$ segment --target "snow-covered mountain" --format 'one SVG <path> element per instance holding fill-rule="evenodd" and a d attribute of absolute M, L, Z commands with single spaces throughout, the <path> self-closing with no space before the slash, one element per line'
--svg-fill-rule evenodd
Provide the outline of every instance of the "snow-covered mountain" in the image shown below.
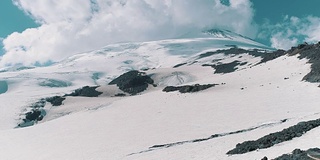
<path fill-rule="evenodd" d="M 319 135 L 320 131 L 318 121 L 308 122 L 319 118 L 320 110 L 318 96 L 320 92 L 318 87 L 319 77 L 318 62 L 319 44 L 311 45 L 304 44 L 287 51 L 275 50 L 238 34 L 223 30 L 209 30 L 204 32 L 189 33 L 178 38 L 158 41 L 112 44 L 98 50 L 82 53 L 45 67 L 25 66 L 2 68 L 0 72 L 0 143 L 0 151 L 1 159 L 47 159 L 102 159 L 140 159 L 260 159 L 264 157 L 274 158 L 298 148 L 305 150 L 319 146 Z M 271 133 L 278 133 L 272 140 L 265 136 Z M 305 120 L 306 128 L 294 125 Z M 258 141 L 237 145 L 246 141 L 258 139 L 264 137 Z M 283 134 L 282 130 L 291 126 L 296 126 Z"/>

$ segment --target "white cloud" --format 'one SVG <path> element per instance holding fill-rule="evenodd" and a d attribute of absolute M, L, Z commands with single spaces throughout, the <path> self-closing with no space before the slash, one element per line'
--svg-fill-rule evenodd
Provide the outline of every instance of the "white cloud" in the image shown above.
<path fill-rule="evenodd" d="M 290 17 L 291 24 L 294 25 L 298 25 L 300 23 L 300 19 L 297 17 L 294 16 Z M 287 16 L 288 16 L 288 15 L 287 14 Z"/>
<path fill-rule="evenodd" d="M 301 23 L 302 27 L 298 30 L 299 34 L 306 35 L 305 39 L 304 40 L 308 42 L 315 42 L 320 41 L 320 18 L 318 17 L 308 16 L 310 17 L 305 18 L 304 22 Z"/>
<path fill-rule="evenodd" d="M 204 28 L 217 27 L 231 30 L 244 35 L 254 37 L 258 28 L 252 21 L 254 15 L 250 0 L 229 0 L 230 5 L 224 5 L 218 0 L 203 0 L 199 1 L 191 0 L 66 0 L 12 0 L 16 5 L 41 24 L 39 28 L 28 29 L 21 33 L 14 33 L 3 40 L 6 53 L 2 58 L 0 65 L 11 65 L 19 63 L 25 64 L 44 63 L 48 61 L 58 61 L 77 53 L 99 48 L 107 44 L 112 43 L 126 41 L 139 41 L 160 39 L 174 37 L 195 29 L 199 30 Z"/>
<path fill-rule="evenodd" d="M 301 43 L 307 42 L 308 43 L 315 43 L 319 41 L 320 41 L 320 18 L 318 17 L 310 16 L 299 18 L 300 17 L 291 16 L 291 17 L 287 15 L 287 16 L 284 17 L 282 22 L 274 24 L 270 24 L 269 20 L 263 25 L 259 35 L 257 36 L 260 38 L 270 38 L 270 40 L 272 47 L 280 49 L 288 49 Z"/>
<path fill-rule="evenodd" d="M 290 36 L 282 34 L 283 33 L 278 33 L 274 35 L 271 38 L 272 47 L 274 48 L 281 49 L 287 49 L 291 48 L 291 47 L 296 45 L 298 43 L 298 39 L 296 38 L 291 38 Z"/>

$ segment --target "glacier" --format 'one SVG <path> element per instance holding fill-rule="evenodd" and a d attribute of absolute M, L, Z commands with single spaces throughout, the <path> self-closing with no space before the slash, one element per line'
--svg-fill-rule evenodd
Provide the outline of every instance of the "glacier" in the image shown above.
<path fill-rule="evenodd" d="M 289 56 L 286 51 L 279 51 L 232 32 L 224 30 L 210 30 L 212 31 L 190 33 L 176 39 L 142 42 L 111 44 L 97 50 L 77 54 L 62 61 L 44 67 L 26 66 L 21 69 L 9 66 L 1 69 L 0 76 L 0 143 L 1 159 L 37 159 L 41 160 L 68 159 L 113 159 L 129 160 L 154 159 L 206 159 L 229 160 L 250 159 L 275 158 L 298 148 L 305 150 L 319 146 L 319 128 L 312 129 L 300 137 L 275 145 L 269 148 L 256 150 L 244 154 L 228 155 L 227 153 L 239 143 L 260 138 L 270 133 L 277 132 L 301 122 L 319 118 L 320 110 L 318 96 L 320 92 L 317 83 L 311 83 L 302 79 L 312 70 L 307 58 L 299 58 L 299 54 Z M 141 71 L 152 78 L 154 85 L 149 84 L 146 90 L 135 95 L 128 94 L 115 85 L 107 85 L 113 80 L 122 74 L 133 70 Z M 66 98 L 58 107 L 46 102 L 41 108 L 46 114 L 31 126 L 21 128 L 17 125 L 22 122 L 25 115 L 33 109 L 31 105 L 44 98 L 59 96 Z M 195 93 L 165 92 L 161 91 L 168 86 L 194 85 L 195 84 L 219 84 Z M 97 97 L 75 96 L 65 96 L 84 86 L 96 86 L 95 91 L 103 93 Z M 221 72 L 215 72 L 222 67 Z M 125 96 L 116 96 L 118 93 Z M 213 134 L 217 137 L 210 138 Z"/>

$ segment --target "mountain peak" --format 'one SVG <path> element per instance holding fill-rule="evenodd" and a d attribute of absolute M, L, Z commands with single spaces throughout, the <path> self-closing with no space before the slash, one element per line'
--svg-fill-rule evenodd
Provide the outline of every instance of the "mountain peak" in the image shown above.
<path fill-rule="evenodd" d="M 216 37 L 226 38 L 231 39 L 238 37 L 240 37 L 254 41 L 254 40 L 250 38 L 237 33 L 233 32 L 229 30 L 219 29 L 210 29 L 208 30 L 204 30 L 203 33 L 210 35 L 212 35 Z"/>

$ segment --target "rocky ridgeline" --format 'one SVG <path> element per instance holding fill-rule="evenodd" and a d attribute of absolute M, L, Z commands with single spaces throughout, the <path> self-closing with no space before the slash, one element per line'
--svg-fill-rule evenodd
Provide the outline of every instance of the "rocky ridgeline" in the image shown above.
<path fill-rule="evenodd" d="M 255 49 L 251 50 L 241 49 L 243 48 L 241 48 L 234 47 L 229 49 L 223 50 L 219 50 L 212 52 L 207 52 L 199 55 L 198 58 L 199 59 L 200 59 L 212 56 L 213 55 L 220 54 L 229 55 L 233 55 L 248 54 L 255 57 L 260 57 L 263 59 L 258 63 L 263 63 L 277 58 L 281 56 L 285 55 L 285 51 L 283 50 L 278 50 L 271 52 L 268 51 Z"/>
<path fill-rule="evenodd" d="M 263 149 L 268 148 L 280 143 L 287 141 L 294 139 L 292 138 L 300 137 L 307 132 L 315 128 L 320 126 L 320 119 L 316 119 L 318 120 L 314 120 L 303 122 L 298 123 L 298 124 L 285 129 L 279 132 L 272 133 L 256 140 L 246 141 L 242 143 L 237 144 L 235 148 L 227 152 L 227 154 L 231 155 L 236 154 L 243 154 L 249 152 L 254 151 L 258 149 Z"/>
<path fill-rule="evenodd" d="M 217 54 L 232 55 L 248 54 L 255 57 L 260 57 L 262 58 L 260 62 L 255 65 L 270 61 L 282 56 L 285 55 L 291 56 L 298 55 L 298 58 L 303 59 L 305 58 L 308 59 L 308 63 L 311 63 L 311 72 L 304 76 L 303 80 L 310 82 L 320 82 L 320 42 L 314 44 L 310 44 L 304 43 L 292 48 L 287 51 L 281 50 L 271 51 L 273 52 L 261 50 L 256 49 L 250 50 L 234 47 L 229 49 L 213 51 L 214 52 L 207 52 L 199 55 L 194 62 L 186 63 L 182 63 L 173 67 L 176 68 L 186 65 L 190 65 L 196 63 L 200 59 L 209 57 Z M 230 73 L 236 71 L 238 66 L 244 65 L 245 62 L 235 61 L 230 63 L 219 64 L 213 63 L 203 64 L 203 66 L 209 66 L 215 69 L 215 73 Z M 215 60 L 211 61 L 215 63 Z"/>
<path fill-rule="evenodd" d="M 291 49 L 287 51 L 287 54 L 291 56 L 296 55 L 298 54 L 298 58 L 303 59 L 305 58 L 308 59 L 308 63 L 311 63 L 311 71 L 305 76 L 304 76 L 303 80 L 305 80 L 309 82 L 320 82 L 320 42 L 316 44 L 306 44 L 308 43 L 301 44 L 296 47 L 292 47 Z"/>
<path fill-rule="evenodd" d="M 255 65 L 267 62 L 282 56 L 286 54 L 287 53 L 283 50 L 278 50 L 270 52 L 270 51 L 254 49 L 252 50 L 248 50 L 240 48 L 235 47 L 234 45 L 233 47 L 229 49 L 219 50 L 211 52 L 207 52 L 199 55 L 195 61 L 193 62 L 187 63 L 183 63 L 175 65 L 174 68 L 177 68 L 186 65 L 190 65 L 196 63 L 198 63 L 198 60 L 219 54 L 230 55 L 235 55 L 248 54 L 255 57 L 261 57 L 261 61 Z M 205 67 L 209 66 L 215 69 L 215 73 L 223 73 L 221 74 L 230 73 L 236 71 L 240 65 L 241 66 L 247 64 L 247 62 L 234 61 L 229 63 L 215 63 L 217 59 L 213 59 L 212 63 L 208 63 L 201 65 Z"/>

